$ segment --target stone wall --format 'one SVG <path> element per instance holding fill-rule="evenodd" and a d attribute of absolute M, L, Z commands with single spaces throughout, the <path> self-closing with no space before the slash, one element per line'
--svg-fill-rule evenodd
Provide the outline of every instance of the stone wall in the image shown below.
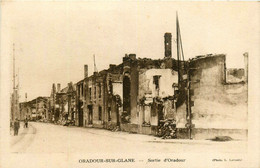
<path fill-rule="evenodd" d="M 194 60 L 190 62 L 193 69 L 191 71 L 191 89 L 194 90 L 194 94 L 191 99 L 194 101 L 194 105 L 192 108 L 192 123 L 195 124 L 195 128 L 193 130 L 193 136 L 197 139 L 209 138 L 213 138 L 218 135 L 224 135 L 242 139 L 246 138 L 247 126 L 247 95 L 248 91 L 247 86 L 249 86 L 245 83 L 226 84 L 225 61 L 225 55 L 217 55 Z M 185 128 L 185 123 L 186 121 L 182 119 L 186 116 L 186 112 L 185 103 L 177 110 L 179 121 L 177 125 L 178 128 Z M 231 134 L 233 129 L 234 135 Z"/>

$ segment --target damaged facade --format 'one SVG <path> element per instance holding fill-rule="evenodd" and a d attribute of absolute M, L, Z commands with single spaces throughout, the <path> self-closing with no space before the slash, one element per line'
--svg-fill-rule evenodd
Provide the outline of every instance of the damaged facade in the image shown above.
<path fill-rule="evenodd" d="M 138 58 L 137 60 L 135 55 L 130 54 L 130 55 L 123 58 L 124 71 L 123 72 L 123 111 L 121 129 L 125 131 L 146 134 L 151 134 L 156 135 L 157 133 L 160 120 L 163 120 L 167 117 L 174 118 L 175 105 L 174 100 L 174 87 L 178 82 L 178 74 L 173 66 L 177 63 L 174 59 L 166 57 L 165 59 L 160 60 L 152 60 L 146 58 L 142 59 Z"/>
<path fill-rule="evenodd" d="M 177 85 L 178 81 L 178 73 L 173 67 L 176 63 L 175 59 L 169 58 L 161 59 L 157 60 L 136 58 L 136 54 L 126 54 L 123 58 L 123 63 L 118 65 L 110 65 L 108 69 L 99 72 L 95 72 L 90 76 L 85 75 L 85 78 L 77 83 L 77 108 L 78 126 L 102 128 L 113 130 L 119 130 L 138 133 L 149 134 L 156 134 L 159 120 L 168 117 L 174 117 L 174 102 L 173 97 L 174 89 L 173 85 Z M 85 66 L 85 73 L 87 70 L 87 66 Z"/>
<path fill-rule="evenodd" d="M 191 108 L 191 117 L 192 127 L 190 128 L 191 132 L 191 137 L 195 139 L 206 139 L 213 138 L 216 136 L 229 136 L 236 139 L 247 139 L 247 99 L 248 87 L 247 78 L 244 74 L 248 72 L 247 65 L 247 60 L 245 63 L 245 69 L 231 70 L 226 68 L 226 55 L 221 54 L 219 55 L 214 55 L 210 55 L 200 56 L 189 60 L 189 71 L 191 96 L 191 102 L 194 104 Z M 177 120 L 178 136 L 180 138 L 187 138 L 186 120 Z M 181 119 L 187 117 L 186 109 L 186 105 L 183 105 L 178 108 L 178 118 Z M 236 81 L 232 79 L 237 78 Z"/>
<path fill-rule="evenodd" d="M 73 85 L 73 83 L 71 81 L 66 88 L 61 89 L 61 86 L 58 82 L 57 87 L 57 91 L 55 84 L 52 85 L 52 89 L 49 102 L 49 111 L 48 109 L 49 115 L 49 121 L 51 122 L 63 124 L 70 122 L 75 123 L 76 101 L 76 85 Z"/>
<path fill-rule="evenodd" d="M 93 127 L 106 128 L 112 130 L 119 126 L 120 120 L 119 116 L 121 112 L 120 109 L 121 105 L 122 89 L 122 77 L 121 73 L 122 69 L 122 66 L 110 65 L 109 69 L 102 71 L 98 73 L 95 72 L 93 75 L 88 78 L 86 82 L 88 83 L 87 88 L 87 97 L 85 115 L 88 120 L 92 119 L 88 126 L 92 124 Z"/>
<path fill-rule="evenodd" d="M 70 83 L 68 83 L 67 87 L 66 87 L 62 89 L 56 93 L 56 106 L 58 111 L 59 109 L 59 115 L 55 116 L 56 120 L 57 120 L 63 124 L 67 124 L 65 123 L 70 122 L 74 123 L 75 117 L 76 103 L 75 99 L 76 99 L 75 87 L 70 81 Z"/>
<path fill-rule="evenodd" d="M 88 70 L 88 66 L 86 65 L 84 66 L 85 74 L 84 79 L 77 83 L 77 107 L 78 126 L 91 127 L 102 128 L 106 128 L 112 130 L 119 126 L 120 120 L 119 115 L 120 117 L 120 108 L 122 105 L 121 98 L 122 100 L 122 65 L 117 66 L 111 64 L 109 69 L 98 72 L 94 72 L 94 74 L 90 76 L 87 75 Z"/>

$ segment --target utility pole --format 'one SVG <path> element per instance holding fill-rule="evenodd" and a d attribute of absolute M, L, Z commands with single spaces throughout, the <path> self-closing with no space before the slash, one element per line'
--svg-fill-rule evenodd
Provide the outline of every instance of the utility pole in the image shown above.
<path fill-rule="evenodd" d="M 192 102 L 191 99 L 191 95 L 193 94 L 193 90 L 191 90 L 191 79 L 190 72 L 189 61 L 187 66 L 185 65 L 183 48 L 182 43 L 180 28 L 178 16 L 178 14 L 176 11 L 176 30 L 177 48 L 177 57 L 178 75 L 178 89 L 183 92 L 179 94 L 185 94 L 186 96 L 186 118 L 187 120 L 186 127 L 188 130 L 188 135 L 189 139 L 192 139 L 192 129 L 194 126 L 192 123 L 192 119 L 191 108 L 194 104 L 193 100 Z M 179 62 L 181 61 L 181 57 L 183 62 Z M 186 77 L 185 74 L 185 70 L 186 72 Z"/>
<path fill-rule="evenodd" d="M 16 83 L 15 78 L 15 45 L 13 42 L 13 121 L 15 119 L 16 115 L 16 100 L 17 102 L 16 98 L 16 94 L 15 81 Z"/>
<path fill-rule="evenodd" d="M 192 139 L 192 135 L 191 137 L 192 133 L 191 124 L 192 124 L 191 117 L 191 99 L 190 90 L 191 84 L 190 77 L 190 73 L 189 64 L 187 67 L 187 101 L 186 99 L 187 105 L 187 125 L 189 132 L 188 130 L 189 138 L 190 139 Z"/>
<path fill-rule="evenodd" d="M 194 88 L 192 89 L 191 85 L 197 82 L 191 80 L 191 71 L 193 70 L 197 70 L 197 68 L 192 68 L 190 64 L 190 61 L 189 61 L 186 68 L 187 68 L 187 102 L 186 100 L 187 104 L 187 118 L 188 124 L 187 122 L 187 127 L 189 130 L 189 138 L 192 139 L 192 130 L 195 126 L 192 122 L 192 108 L 194 105 L 194 100 L 193 102 L 192 98 L 194 95 Z"/>
<path fill-rule="evenodd" d="M 25 101 L 26 113 L 26 119 L 28 116 L 28 109 L 27 104 L 28 106 L 27 101 L 27 93 L 25 93 Z"/>
<path fill-rule="evenodd" d="M 17 80 L 18 78 L 17 86 L 17 90 L 16 88 L 17 92 L 17 112 L 19 113 L 19 117 L 20 121 L 22 118 L 21 117 L 21 113 L 19 103 L 19 69 L 18 67 Z"/>
<path fill-rule="evenodd" d="M 11 118 L 12 122 L 17 116 L 18 111 L 17 107 L 18 101 L 17 96 L 16 83 L 15 85 L 16 80 L 15 71 L 15 45 L 13 42 L 13 90 L 12 99 L 12 103 Z"/>
<path fill-rule="evenodd" d="M 179 25 L 178 18 L 178 14 L 176 11 L 176 32 L 177 46 L 177 61 L 178 75 L 178 85 L 180 88 L 180 80 L 181 82 L 180 77 L 180 62 L 179 64 L 180 60 L 180 55 L 179 57 L 180 54 L 179 49 L 180 51 L 180 47 L 178 46 L 180 46 L 179 41 Z"/>
<path fill-rule="evenodd" d="M 13 91 L 15 91 L 15 45 L 13 42 Z"/>
<path fill-rule="evenodd" d="M 37 113 L 38 109 L 37 100 L 37 96 L 36 98 L 36 115 Z"/>

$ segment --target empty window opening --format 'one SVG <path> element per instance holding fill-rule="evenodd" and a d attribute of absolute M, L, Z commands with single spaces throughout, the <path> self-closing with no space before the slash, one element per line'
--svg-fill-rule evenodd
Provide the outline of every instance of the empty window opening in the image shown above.
<path fill-rule="evenodd" d="M 103 107 L 99 106 L 99 111 L 98 109 L 99 113 L 99 120 L 102 120 L 102 108 Z"/>
<path fill-rule="evenodd" d="M 83 95 L 83 84 L 81 84 L 81 95 L 83 98 L 84 93 Z"/>
<path fill-rule="evenodd" d="M 108 121 L 111 121 L 111 107 L 108 107 Z"/>
<path fill-rule="evenodd" d="M 99 95 L 98 93 L 99 97 L 100 99 L 101 97 L 101 95 L 102 91 L 101 93 L 102 90 L 100 82 L 98 85 L 99 91 Z"/>
<path fill-rule="evenodd" d="M 159 96 L 160 84 L 160 80 L 159 80 L 161 76 L 159 75 L 155 75 L 157 76 L 153 76 L 153 82 L 155 86 L 156 94 L 156 96 Z"/>
<path fill-rule="evenodd" d="M 93 124 L 93 109 L 92 105 L 88 105 L 88 113 L 89 111 L 88 116 L 89 121 L 88 122 L 89 124 Z"/>
<path fill-rule="evenodd" d="M 94 99 L 96 99 L 96 85 L 94 88 Z"/>
<path fill-rule="evenodd" d="M 131 96 L 130 95 L 131 91 L 130 82 L 130 78 L 127 76 L 125 76 L 123 80 L 123 111 L 127 113 L 129 116 L 130 114 L 130 100 Z"/>
<path fill-rule="evenodd" d="M 92 90 L 93 89 L 89 88 L 89 95 L 90 101 L 92 98 Z"/>

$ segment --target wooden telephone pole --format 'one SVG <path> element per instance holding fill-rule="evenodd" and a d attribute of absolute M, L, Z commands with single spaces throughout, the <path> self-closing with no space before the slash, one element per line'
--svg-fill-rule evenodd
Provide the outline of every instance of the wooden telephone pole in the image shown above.
<path fill-rule="evenodd" d="M 193 90 L 191 90 L 191 84 L 190 71 L 189 62 L 186 63 L 184 60 L 184 55 L 182 42 L 180 28 L 178 16 L 178 14 L 176 11 L 176 29 L 177 47 L 177 57 L 178 75 L 178 86 L 180 91 L 182 88 L 182 84 L 186 82 L 184 94 L 186 94 L 186 118 L 187 120 L 186 127 L 188 130 L 188 135 L 189 139 L 192 139 L 192 127 L 194 127 L 192 123 L 192 115 L 191 108 L 194 104 L 191 100 L 191 95 L 193 94 Z M 182 58 L 182 63 L 181 61 Z M 186 71 L 186 75 L 185 73 Z"/>

